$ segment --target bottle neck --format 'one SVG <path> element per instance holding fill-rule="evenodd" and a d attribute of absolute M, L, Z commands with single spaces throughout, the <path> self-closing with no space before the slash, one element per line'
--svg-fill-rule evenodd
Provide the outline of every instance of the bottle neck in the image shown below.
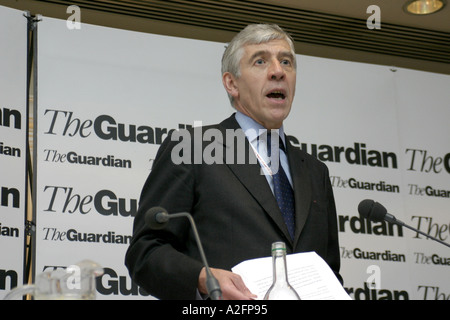
<path fill-rule="evenodd" d="M 272 255 L 273 259 L 273 277 L 274 283 L 278 283 L 279 284 L 288 282 L 287 277 L 286 258 L 286 254 L 285 250 L 274 250 Z"/>

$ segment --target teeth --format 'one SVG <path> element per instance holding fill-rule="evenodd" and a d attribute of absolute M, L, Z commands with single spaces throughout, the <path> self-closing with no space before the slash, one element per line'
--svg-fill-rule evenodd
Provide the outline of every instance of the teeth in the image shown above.
<path fill-rule="evenodd" d="M 271 92 L 267 95 L 272 98 L 277 99 L 283 100 L 285 97 L 284 93 L 283 92 L 279 90 L 276 90 Z"/>

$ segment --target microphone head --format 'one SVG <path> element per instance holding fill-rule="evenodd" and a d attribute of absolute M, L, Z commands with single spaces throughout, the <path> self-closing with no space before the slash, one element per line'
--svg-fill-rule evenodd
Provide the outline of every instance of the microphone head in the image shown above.
<path fill-rule="evenodd" d="M 169 220 L 168 213 L 164 208 L 160 207 L 154 207 L 150 209 L 145 213 L 145 218 L 144 218 L 147 225 L 149 225 L 151 229 L 157 230 L 162 229 L 165 227 Z"/>
<path fill-rule="evenodd" d="M 382 205 L 379 203 L 369 199 L 364 200 L 359 203 L 358 207 L 358 211 L 361 216 L 370 220 L 378 222 L 379 221 L 383 221 L 385 218 L 387 213 L 387 209 Z"/>

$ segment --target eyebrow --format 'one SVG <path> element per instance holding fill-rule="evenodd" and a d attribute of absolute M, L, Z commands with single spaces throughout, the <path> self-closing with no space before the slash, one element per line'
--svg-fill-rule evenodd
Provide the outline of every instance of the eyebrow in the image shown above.
<path fill-rule="evenodd" d="M 284 51 L 280 53 L 279 56 L 282 57 L 287 57 L 291 59 L 293 61 L 295 60 L 295 56 L 290 52 L 288 51 Z"/>
<path fill-rule="evenodd" d="M 249 59 L 249 62 L 252 62 L 256 57 L 261 56 L 262 56 L 268 53 L 268 51 L 266 50 L 258 50 L 260 51 L 256 51 Z"/>

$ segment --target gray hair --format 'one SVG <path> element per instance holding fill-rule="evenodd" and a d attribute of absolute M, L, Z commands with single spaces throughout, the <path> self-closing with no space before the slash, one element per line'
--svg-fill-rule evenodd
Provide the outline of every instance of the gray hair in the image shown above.
<path fill-rule="evenodd" d="M 247 26 L 236 35 L 231 41 L 226 48 L 222 58 L 222 69 L 221 67 L 222 76 L 225 72 L 229 72 L 238 79 L 240 76 L 240 62 L 244 52 L 244 46 L 250 44 L 259 44 L 268 42 L 272 40 L 283 40 L 287 41 L 291 49 L 291 52 L 295 59 L 295 52 L 293 38 L 277 25 L 265 24 L 253 24 Z M 233 106 L 233 98 L 228 94 L 231 103 Z M 294 67 L 296 70 L 296 62 L 294 59 Z"/>

